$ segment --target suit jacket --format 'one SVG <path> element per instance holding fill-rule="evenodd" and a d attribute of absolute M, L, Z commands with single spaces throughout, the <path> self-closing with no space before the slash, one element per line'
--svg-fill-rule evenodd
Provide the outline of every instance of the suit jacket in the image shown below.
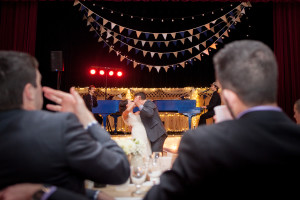
<path fill-rule="evenodd" d="M 87 107 L 91 112 L 93 107 L 97 107 L 98 105 L 97 101 L 97 97 L 96 96 L 92 96 L 92 99 L 91 96 L 90 94 L 87 94 L 83 96 L 84 101 Z"/>
<path fill-rule="evenodd" d="M 221 104 L 221 99 L 219 94 L 216 90 L 214 93 L 213 91 L 213 94 L 209 102 L 209 105 L 207 105 L 207 110 L 209 111 L 213 111 L 213 109 L 216 105 L 217 106 Z"/>
<path fill-rule="evenodd" d="M 160 118 L 157 107 L 152 101 L 148 100 L 144 103 L 143 108 L 140 112 L 140 116 L 143 123 L 145 127 L 147 135 L 150 141 L 153 142 L 155 141 L 160 137 L 165 134 L 167 134 L 163 124 Z"/>
<path fill-rule="evenodd" d="M 100 183 L 107 184 L 119 184 L 123 183 L 128 179 L 130 172 L 129 164 L 126 156 L 121 148 L 111 139 L 109 134 L 98 124 L 92 126 L 86 130 L 82 126 L 75 115 L 71 113 L 54 113 L 46 111 L 36 111 L 12 110 L 10 111 L 0 112 L 0 181 L 0 189 L 6 186 L 22 182 L 42 183 L 54 185 L 58 186 L 81 193 L 85 193 L 84 188 L 84 180 L 87 179 Z"/>
<path fill-rule="evenodd" d="M 171 170 L 163 173 L 160 180 L 160 184 L 151 188 L 145 198 L 151 200 L 170 199 L 194 199 L 191 197 L 197 197 L 205 199 L 263 199 L 262 197 L 269 199 L 277 198 L 284 195 L 284 199 L 290 195 L 296 195 L 295 199 L 299 199 L 299 184 L 294 184 L 300 181 L 300 128 L 283 113 L 275 111 L 258 111 L 245 114 L 240 119 L 222 122 L 217 124 L 206 126 L 202 126 L 192 130 L 187 131 L 183 136 L 179 148 L 179 154 L 173 165 Z"/>

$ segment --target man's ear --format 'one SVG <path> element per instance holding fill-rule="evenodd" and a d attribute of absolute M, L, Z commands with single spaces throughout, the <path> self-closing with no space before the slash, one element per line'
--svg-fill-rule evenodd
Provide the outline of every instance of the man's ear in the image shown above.
<path fill-rule="evenodd" d="M 34 88 L 32 84 L 31 83 L 27 83 L 24 88 L 23 93 L 23 99 L 24 103 L 26 101 L 31 101 L 35 98 L 34 93 Z"/>
<path fill-rule="evenodd" d="M 236 94 L 236 93 L 231 90 L 227 89 L 223 89 L 222 92 L 223 98 L 227 100 L 226 101 L 230 104 L 233 105 L 239 102 L 240 101 L 239 98 Z"/>

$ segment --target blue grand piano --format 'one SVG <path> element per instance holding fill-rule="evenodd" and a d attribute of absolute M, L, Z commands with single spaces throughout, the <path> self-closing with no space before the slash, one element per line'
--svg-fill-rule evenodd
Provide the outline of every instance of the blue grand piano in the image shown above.
<path fill-rule="evenodd" d="M 196 100 L 154 100 L 156 101 L 152 101 L 157 105 L 159 112 L 177 112 L 182 114 L 188 117 L 189 123 L 189 129 L 191 129 L 191 121 L 192 117 L 202 112 L 202 110 L 200 107 L 196 107 Z M 119 104 L 120 100 L 98 100 L 98 106 L 92 109 L 93 114 L 94 113 L 101 114 L 103 117 L 103 125 L 106 130 L 106 124 L 107 118 L 110 114 L 114 118 L 115 134 L 117 131 L 117 118 L 121 115 L 117 112 L 119 112 Z M 137 111 L 139 109 L 135 108 L 137 109 L 133 111 Z"/>

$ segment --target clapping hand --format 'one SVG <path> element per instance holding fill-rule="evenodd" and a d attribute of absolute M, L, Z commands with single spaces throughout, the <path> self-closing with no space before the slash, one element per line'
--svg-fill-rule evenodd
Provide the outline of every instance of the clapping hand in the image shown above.
<path fill-rule="evenodd" d="M 78 118 L 84 127 L 89 123 L 95 120 L 94 116 L 93 115 L 87 108 L 83 100 L 79 94 L 75 91 L 74 87 L 70 88 L 70 93 L 68 93 L 50 88 L 48 87 L 43 87 L 44 96 L 48 99 L 56 103 L 58 105 L 48 104 L 47 103 L 46 108 L 52 111 L 67 112 L 71 112 L 75 114 Z"/>

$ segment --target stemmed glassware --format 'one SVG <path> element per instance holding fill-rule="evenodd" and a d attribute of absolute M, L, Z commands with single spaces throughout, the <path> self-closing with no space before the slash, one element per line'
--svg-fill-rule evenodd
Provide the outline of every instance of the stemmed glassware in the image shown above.
<path fill-rule="evenodd" d="M 148 174 L 150 178 L 150 181 L 152 181 L 154 185 L 159 183 L 159 178 L 162 172 L 161 165 L 160 156 L 161 158 L 162 154 L 161 152 L 153 152 L 150 159 L 149 158 L 148 169 Z"/>
<path fill-rule="evenodd" d="M 133 157 L 131 160 L 131 182 L 135 184 L 136 190 L 131 194 L 136 195 L 140 195 L 144 193 L 141 189 L 142 184 L 145 182 L 147 174 L 147 164 L 142 157 Z"/>

